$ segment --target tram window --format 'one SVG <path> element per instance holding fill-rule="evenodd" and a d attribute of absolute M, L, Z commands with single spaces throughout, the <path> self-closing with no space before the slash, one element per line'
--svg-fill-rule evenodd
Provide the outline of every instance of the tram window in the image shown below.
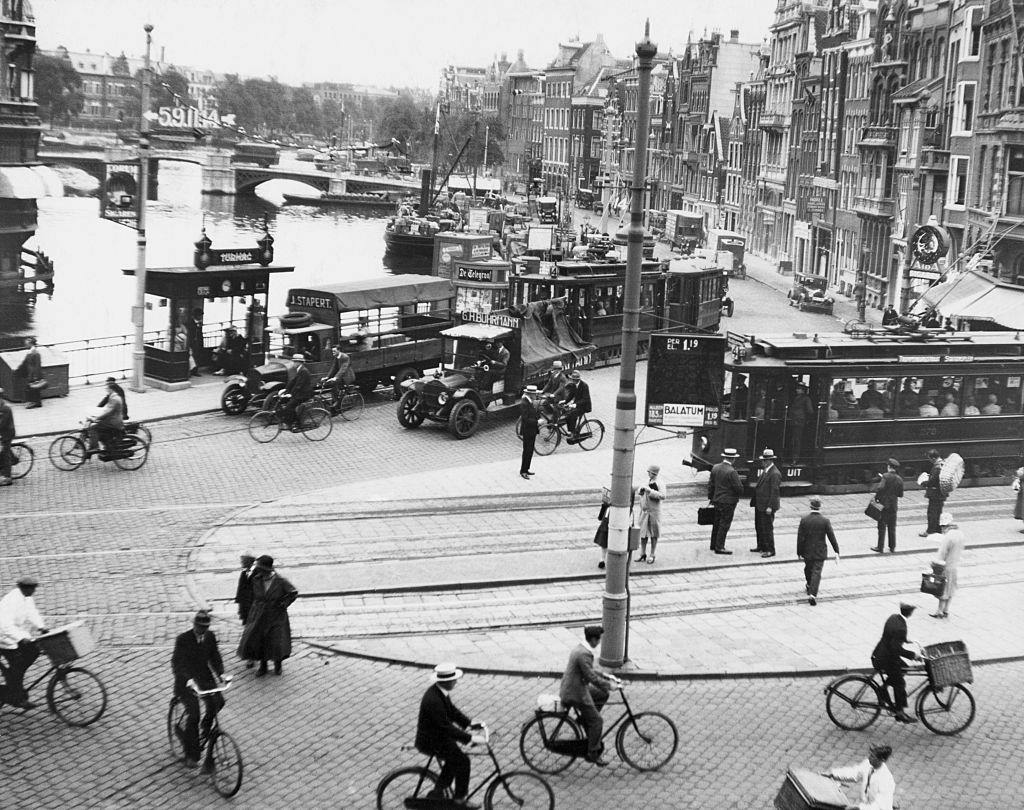
<path fill-rule="evenodd" d="M 991 375 L 987 376 L 967 377 L 965 383 L 965 398 L 964 415 L 997 415 L 1021 413 L 1022 397 L 1021 375 Z M 972 403 L 967 403 L 968 398 Z"/>
<path fill-rule="evenodd" d="M 768 381 L 763 378 L 752 380 L 752 389 L 749 395 L 751 404 L 749 414 L 751 419 L 758 420 L 764 420 L 766 416 L 767 406 L 767 399 Z"/>
<path fill-rule="evenodd" d="M 857 397 L 853 388 L 853 382 L 847 378 L 834 381 L 829 397 L 829 419 L 855 419 L 860 417 L 860 410 Z"/>
<path fill-rule="evenodd" d="M 834 386 L 830 401 L 830 410 L 836 410 L 838 418 L 851 419 L 881 419 L 892 415 L 897 379 L 873 377 L 839 381 L 845 387 L 839 393 Z"/>
<path fill-rule="evenodd" d="M 739 420 L 747 419 L 750 400 L 750 391 L 747 385 L 745 374 L 732 374 L 732 385 L 730 397 L 730 417 Z M 762 399 L 762 418 L 764 408 Z"/>

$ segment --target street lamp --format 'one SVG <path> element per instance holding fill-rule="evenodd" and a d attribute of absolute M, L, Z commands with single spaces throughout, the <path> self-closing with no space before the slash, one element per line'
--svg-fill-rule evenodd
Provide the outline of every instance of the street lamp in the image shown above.
<path fill-rule="evenodd" d="M 132 309 L 132 319 L 134 330 L 132 391 L 140 393 L 145 391 L 144 369 L 145 363 L 144 323 L 146 284 L 146 207 L 148 196 L 149 150 L 149 118 L 150 60 L 153 25 L 147 24 L 143 26 L 146 34 L 146 45 L 140 99 L 140 132 L 138 152 L 139 168 L 139 187 L 137 197 L 137 255 L 135 304 Z"/>

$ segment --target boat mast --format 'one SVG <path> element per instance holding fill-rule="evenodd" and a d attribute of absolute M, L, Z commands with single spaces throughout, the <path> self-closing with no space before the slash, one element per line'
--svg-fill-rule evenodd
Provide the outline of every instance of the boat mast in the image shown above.
<path fill-rule="evenodd" d="M 419 213 L 423 218 L 427 216 L 434 199 L 434 179 L 437 173 L 439 153 L 441 101 L 438 96 L 435 111 L 435 119 L 433 135 L 432 156 L 431 169 L 422 171 Z"/>

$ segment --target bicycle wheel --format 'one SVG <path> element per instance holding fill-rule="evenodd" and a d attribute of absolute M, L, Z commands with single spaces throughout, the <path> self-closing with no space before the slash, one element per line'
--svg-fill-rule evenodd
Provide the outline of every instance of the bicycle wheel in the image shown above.
<path fill-rule="evenodd" d="M 64 471 L 72 471 L 78 469 L 87 459 L 87 449 L 85 443 L 76 435 L 69 434 L 55 438 L 49 448 L 49 457 L 53 465 L 58 469 Z"/>
<path fill-rule="evenodd" d="M 579 744 L 584 738 L 583 732 L 573 719 L 551 715 L 536 716 L 523 726 L 519 742 L 520 752 L 525 763 L 532 769 L 541 773 L 554 774 L 562 772 L 572 764 L 579 754 L 571 753 L 575 744 Z M 545 738 L 556 745 L 563 744 L 565 753 L 555 751 L 545 745 Z M 583 750 L 581 745 L 578 750 Z"/>
<path fill-rule="evenodd" d="M 261 410 L 255 413 L 251 418 L 248 425 L 248 430 L 251 437 L 256 441 L 262 443 L 267 443 L 274 440 L 281 431 L 281 422 L 272 411 Z"/>
<path fill-rule="evenodd" d="M 538 455 L 547 456 L 553 453 L 558 446 L 561 440 L 561 433 L 556 425 L 552 424 L 541 424 L 535 443 L 535 451 Z"/>
<path fill-rule="evenodd" d="M 18 479 L 24 478 L 32 468 L 34 464 L 34 452 L 30 446 L 22 443 L 12 443 L 10 446 L 11 460 L 11 479 Z"/>
<path fill-rule="evenodd" d="M 838 727 L 848 730 L 862 730 L 871 725 L 880 714 L 882 702 L 878 687 L 870 677 L 858 674 L 839 677 L 826 687 L 826 709 L 830 718 Z"/>
<path fill-rule="evenodd" d="M 168 742 L 173 756 L 176 760 L 181 761 L 185 760 L 184 729 L 186 717 L 184 705 L 176 696 L 170 702 L 167 721 L 167 730 Z"/>
<path fill-rule="evenodd" d="M 579 445 L 583 450 L 588 451 L 596 449 L 602 442 L 605 430 L 603 423 L 595 419 L 584 419 L 580 427 L 580 437 Z"/>
<path fill-rule="evenodd" d="M 505 808 L 521 808 L 553 810 L 555 803 L 553 791 L 545 780 L 535 774 L 523 771 L 514 771 L 505 773 L 491 782 L 485 794 L 483 805 L 486 810 L 501 810 Z"/>
<path fill-rule="evenodd" d="M 966 729 L 974 719 L 976 707 L 975 700 L 972 694 L 964 685 L 953 685 L 948 687 L 926 687 L 919 696 L 916 705 L 916 713 L 924 725 L 934 733 L 945 736 L 954 735 Z"/>
<path fill-rule="evenodd" d="M 333 424 L 330 413 L 326 410 L 321 408 L 307 408 L 300 413 L 299 422 L 302 435 L 309 441 L 322 441 L 330 435 L 333 429 Z"/>
<path fill-rule="evenodd" d="M 66 724 L 78 727 L 88 726 L 98 720 L 105 711 L 107 700 L 106 690 L 99 678 L 87 669 L 76 667 L 58 669 L 50 679 L 46 694 L 47 703 L 51 711 Z"/>
<path fill-rule="evenodd" d="M 615 742 L 617 752 L 622 759 L 638 771 L 655 771 L 664 766 L 675 754 L 678 744 L 678 732 L 672 720 L 663 714 L 656 712 L 643 712 L 632 715 L 632 719 L 627 718 L 618 729 Z"/>
<path fill-rule="evenodd" d="M 230 798 L 237 794 L 242 783 L 244 767 L 240 748 L 230 735 L 218 730 L 210 741 L 207 755 L 212 761 L 212 769 L 211 778 L 215 789 L 221 797 Z"/>
<path fill-rule="evenodd" d="M 365 401 L 363 395 L 357 390 L 344 393 L 339 405 L 339 412 L 342 418 L 347 421 L 355 421 L 361 416 L 365 406 Z"/>
<path fill-rule="evenodd" d="M 135 426 L 132 432 L 133 433 L 141 438 L 148 445 L 152 445 L 152 434 L 149 428 L 144 423 L 135 423 Z"/>
<path fill-rule="evenodd" d="M 413 766 L 395 770 L 386 775 L 378 784 L 376 794 L 376 804 L 377 810 L 403 810 L 407 807 L 406 803 L 407 799 L 425 798 L 427 793 L 435 789 L 438 778 L 438 774 L 425 768 Z"/>
<path fill-rule="evenodd" d="M 137 435 L 129 435 L 124 437 L 120 450 L 114 456 L 113 461 L 118 468 L 124 470 L 138 470 L 147 462 L 149 451 L 149 445 L 144 439 Z M 130 455 L 122 456 L 125 452 Z"/>

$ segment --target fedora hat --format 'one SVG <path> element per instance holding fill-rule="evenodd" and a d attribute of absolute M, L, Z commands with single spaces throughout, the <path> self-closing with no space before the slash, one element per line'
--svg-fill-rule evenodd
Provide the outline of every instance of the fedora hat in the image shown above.
<path fill-rule="evenodd" d="M 726 447 L 728 448 L 724 448 L 721 454 L 723 457 L 734 458 L 738 457 L 739 455 L 735 448 Z"/>
<path fill-rule="evenodd" d="M 307 359 L 303 352 L 297 352 L 292 355 L 291 360 L 298 362 L 303 362 Z"/>
<path fill-rule="evenodd" d="M 20 586 L 31 587 L 37 587 L 39 583 L 37 578 L 31 575 L 24 575 L 17 580 L 16 584 Z"/>
<path fill-rule="evenodd" d="M 776 456 L 774 452 L 771 448 L 765 448 L 762 453 L 760 457 L 762 459 L 770 459 L 775 460 Z"/>
<path fill-rule="evenodd" d="M 463 671 L 450 662 L 445 662 L 435 666 L 432 675 L 432 681 L 436 683 L 439 682 L 447 682 L 456 681 L 464 675 Z"/>
<path fill-rule="evenodd" d="M 527 385 L 525 388 L 524 393 L 531 394 L 535 394 L 539 392 L 538 386 L 534 385 Z"/>

